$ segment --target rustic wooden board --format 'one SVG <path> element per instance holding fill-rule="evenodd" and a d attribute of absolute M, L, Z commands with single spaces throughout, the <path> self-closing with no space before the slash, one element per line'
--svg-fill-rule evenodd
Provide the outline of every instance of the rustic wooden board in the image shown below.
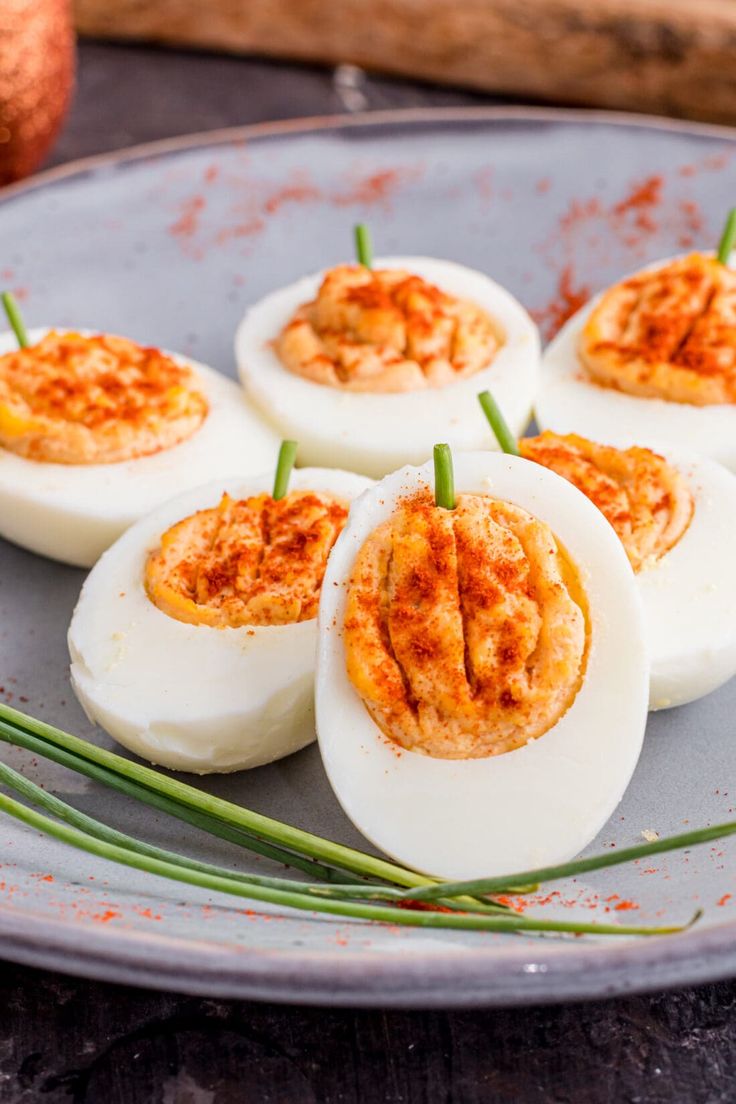
<path fill-rule="evenodd" d="M 4 1104 L 243 1104 L 577 1104 L 710 1104 L 732 1101 L 736 1073 L 736 983 L 690 989 L 673 994 L 563 1007 L 459 1012 L 356 1011 L 298 1008 L 184 997 L 72 979 L 8 965 L 0 975 L 0 1097 Z"/>
<path fill-rule="evenodd" d="M 240 0 L 95 0 L 75 0 L 78 29 L 86 35 L 143 40 L 329 63 L 351 63 L 371 69 L 534 99 L 644 111 L 729 122 L 736 122 L 736 5 L 732 0 L 416 0 Z"/>

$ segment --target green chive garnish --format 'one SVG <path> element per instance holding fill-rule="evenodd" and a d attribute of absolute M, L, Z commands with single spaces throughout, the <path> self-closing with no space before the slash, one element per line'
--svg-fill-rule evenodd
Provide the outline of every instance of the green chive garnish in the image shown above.
<path fill-rule="evenodd" d="M 447 443 L 434 445 L 435 501 L 436 506 L 450 510 L 455 509 L 454 473 L 451 449 Z"/>
<path fill-rule="evenodd" d="M 392 901 L 403 899 L 403 890 L 397 887 L 382 886 L 357 877 L 337 879 L 330 878 L 328 882 L 341 881 L 345 884 L 321 884 L 314 882 L 298 882 L 278 877 L 245 873 L 203 862 L 155 846 L 120 832 L 85 814 L 38 786 L 19 772 L 0 762 L 0 783 L 33 804 L 45 810 L 57 819 L 98 840 L 168 863 L 220 878 L 224 877 L 248 885 L 261 885 L 275 889 L 283 889 L 330 898 Z M 503 907 L 490 903 L 480 904 L 456 902 L 453 907 L 480 913 L 506 911 Z"/>
<path fill-rule="evenodd" d="M 512 877 L 517 884 L 538 883 L 573 877 L 593 871 L 642 859 L 655 854 L 685 850 L 698 845 L 736 835 L 736 822 L 726 822 L 622 849 L 618 849 L 556 865 L 516 874 Z M 508 876 L 439 883 L 419 890 L 412 890 L 410 896 L 419 900 L 431 900 L 436 896 L 435 889 L 439 887 L 442 896 L 454 897 L 459 894 L 482 895 L 489 893 L 503 892 L 501 884 L 509 884 Z"/>
<path fill-rule="evenodd" d="M 489 931 L 539 931 L 623 935 L 654 935 L 682 931 L 688 925 L 628 926 L 545 919 L 508 910 L 503 902 L 460 895 L 461 891 L 507 894 L 541 881 L 565 877 L 668 850 L 681 849 L 736 833 L 736 823 L 725 824 L 603 855 L 517 875 L 455 883 L 443 883 L 384 860 L 313 835 L 218 798 L 82 740 L 0 703 L 0 739 L 52 760 L 213 833 L 261 853 L 310 873 L 321 880 L 307 883 L 274 876 L 238 872 L 167 851 L 120 832 L 92 818 L 45 791 L 8 766 L 0 763 L 0 784 L 51 815 L 45 815 L 0 792 L 0 811 L 58 840 L 97 856 L 180 882 L 251 899 L 299 909 L 398 925 Z M 410 907 L 413 900 L 435 903 L 442 911 L 416 911 Z"/>
<path fill-rule="evenodd" d="M 293 440 L 285 440 L 281 443 L 276 470 L 272 498 L 277 501 L 286 495 L 292 470 L 295 462 L 299 443 Z"/>
<path fill-rule="evenodd" d="M 736 244 L 736 206 L 729 212 L 719 246 L 718 251 L 718 260 L 722 265 L 727 265 L 731 254 Z"/>
<path fill-rule="evenodd" d="M 174 814 L 184 820 L 193 813 L 207 821 L 219 822 L 222 827 L 242 833 L 342 870 L 404 886 L 435 884 L 436 879 L 415 873 L 388 861 L 318 837 L 207 793 L 146 766 L 99 747 L 0 702 L 0 741 L 26 748 L 34 753 L 61 762 L 77 771 L 145 801 L 140 791 L 152 792 L 158 800 L 165 799 L 171 812 L 177 805 L 183 810 Z"/>
<path fill-rule="evenodd" d="M 400 909 L 386 905 L 376 905 L 353 900 L 325 899 L 332 894 L 332 887 L 326 887 L 328 894 L 305 893 L 297 886 L 295 891 L 284 878 L 280 889 L 266 883 L 266 879 L 255 879 L 246 883 L 235 876 L 210 872 L 201 868 L 204 864 L 181 864 L 114 843 L 53 820 L 0 793 L 0 810 L 37 830 L 84 851 L 121 864 L 180 882 L 236 896 L 304 910 L 407 926 L 489 931 L 545 931 L 621 935 L 669 934 L 682 930 L 682 926 L 653 927 L 625 926 L 545 920 L 505 913 L 474 915 L 462 912 L 441 913 Z"/>
<path fill-rule="evenodd" d="M 355 239 L 355 247 L 358 263 L 370 269 L 372 266 L 373 254 L 370 233 L 367 226 L 361 223 L 356 225 L 354 229 Z"/>
<path fill-rule="evenodd" d="M 495 399 L 490 391 L 486 390 L 478 394 L 478 400 L 494 433 L 499 445 L 503 452 L 513 455 L 520 455 L 517 441 L 510 429 Z"/>
<path fill-rule="evenodd" d="M 239 825 L 233 825 L 200 809 L 192 808 L 168 795 L 142 785 L 129 777 L 122 771 L 109 768 L 75 754 L 64 745 L 51 744 L 41 737 L 0 720 L 0 740 L 25 749 L 104 785 L 113 790 L 191 825 L 207 833 L 288 867 L 294 867 L 321 880 L 355 883 L 356 873 L 342 874 L 334 865 L 328 866 L 300 855 L 277 844 L 268 842 Z"/>
<path fill-rule="evenodd" d="M 14 332 L 18 342 L 19 347 L 23 348 L 28 347 L 29 343 L 25 327 L 20 310 L 14 296 L 11 292 L 5 291 L 0 297 L 9 322 Z"/>

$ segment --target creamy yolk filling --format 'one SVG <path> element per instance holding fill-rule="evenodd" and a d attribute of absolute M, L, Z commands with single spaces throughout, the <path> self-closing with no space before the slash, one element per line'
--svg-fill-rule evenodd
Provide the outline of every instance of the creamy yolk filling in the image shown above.
<path fill-rule="evenodd" d="M 145 569 L 145 586 L 149 599 L 167 615 L 183 622 L 220 628 L 250 625 L 280 625 L 315 618 L 328 555 L 347 519 L 348 505 L 330 495 L 309 491 L 293 491 L 277 501 L 264 494 L 237 501 L 225 494 L 215 508 L 202 510 L 177 523 L 163 534 L 159 548 L 150 554 Z"/>
<path fill-rule="evenodd" d="M 637 274 L 609 289 L 592 312 L 580 337 L 579 354 L 583 364 L 595 382 L 638 396 L 653 397 L 701 406 L 736 402 L 736 272 L 711 257 L 696 252 L 654 270 Z"/>
<path fill-rule="evenodd" d="M 142 347 L 126 339 L 108 335 L 84 336 L 79 334 L 50 332 L 37 344 L 0 356 L 0 446 L 25 458 L 45 462 L 76 465 L 121 462 L 154 453 L 173 446 L 191 436 L 201 425 L 208 413 L 208 401 L 198 389 L 192 370 L 177 364 L 158 349 Z"/>
<path fill-rule="evenodd" d="M 518 443 L 521 455 L 551 469 L 572 483 L 596 505 L 615 530 L 635 571 L 651 565 L 663 556 L 680 540 L 690 523 L 694 509 L 693 497 L 683 476 L 662 457 L 646 448 L 634 447 L 623 450 L 595 443 L 574 434 L 562 436 L 547 431 L 536 437 L 523 439 Z"/>
<path fill-rule="evenodd" d="M 422 493 L 400 501 L 392 517 L 371 534 L 359 552 L 349 584 L 344 632 L 348 677 L 383 733 L 404 748 L 440 758 L 467 759 L 503 754 L 545 734 L 569 708 L 583 680 L 589 636 L 585 597 L 576 572 L 547 525 L 517 506 L 482 495 L 459 494 L 455 510 L 438 509 L 428 494 Z"/>
<path fill-rule="evenodd" d="M 500 326 L 475 303 L 453 297 L 415 275 L 399 270 L 372 270 L 362 266 L 339 266 L 326 273 L 316 299 L 300 307 L 277 339 L 276 348 L 282 363 L 292 372 L 320 384 L 351 391 L 401 392 L 440 387 L 480 371 L 491 363 L 504 338 Z"/>

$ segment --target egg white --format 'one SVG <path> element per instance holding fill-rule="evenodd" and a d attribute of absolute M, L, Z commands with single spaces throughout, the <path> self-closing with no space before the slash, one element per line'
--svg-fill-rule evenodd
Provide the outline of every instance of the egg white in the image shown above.
<path fill-rule="evenodd" d="M 690 525 L 676 545 L 660 559 L 635 575 L 642 598 L 651 665 L 650 688 L 650 710 L 674 707 L 707 695 L 736 674 L 736 485 L 736 476 L 714 461 L 693 454 L 654 445 L 655 450 L 665 457 L 685 478 L 693 496 L 694 510 Z"/>
<path fill-rule="evenodd" d="M 578 311 L 561 329 L 544 352 L 538 393 L 535 403 L 536 419 L 541 428 L 551 428 L 560 433 L 577 432 L 595 440 L 605 440 L 615 436 L 624 444 L 637 444 L 654 437 L 673 446 L 682 446 L 712 458 L 736 472 L 736 404 L 718 404 L 701 406 L 633 395 L 597 384 L 589 376 L 577 353 L 580 335 L 592 311 L 601 299 L 600 294 Z M 658 269 L 668 261 L 660 261 L 646 268 Z"/>
<path fill-rule="evenodd" d="M 579 569 L 589 602 L 591 637 L 586 674 L 576 698 L 562 718 L 540 738 L 513 752 L 494 757 L 463 761 L 438 759 L 398 748 L 381 733 L 348 679 L 342 638 L 347 584 L 358 550 L 374 528 L 389 517 L 399 497 L 432 482 L 431 467 L 405 468 L 380 482 L 353 505 L 347 526 L 332 552 L 322 592 L 316 686 L 317 729 L 322 756 L 331 784 L 346 813 L 369 840 L 398 860 L 414 868 L 448 878 L 501 875 L 569 859 L 596 835 L 618 804 L 634 770 L 640 751 L 646 722 L 649 672 L 640 596 L 623 548 L 603 516 L 578 490 L 551 471 L 514 456 L 475 452 L 455 456 L 455 479 L 457 491 L 487 493 L 522 507 L 549 524 Z"/>
<path fill-rule="evenodd" d="M 273 463 L 280 439 L 248 402 L 237 383 L 204 365 L 167 351 L 174 360 L 191 368 L 209 404 L 209 414 L 196 432 L 185 441 L 155 454 L 117 463 L 70 465 L 29 460 L 0 447 L 0 536 L 41 555 L 81 567 L 88 567 L 137 519 L 181 490 L 239 471 L 246 474 L 263 470 Z M 0 335 L 0 355 L 10 351 L 18 345 L 13 334 L 4 333 Z M 40 340 L 48 330 L 39 328 L 28 333 L 32 344 Z"/>
<path fill-rule="evenodd" d="M 449 261 L 420 257 L 387 257 L 374 260 L 374 268 L 405 269 L 420 276 L 453 295 L 474 301 L 502 325 L 506 338 L 489 368 L 442 388 L 394 394 L 346 392 L 301 378 L 284 367 L 271 344 L 300 305 L 315 298 L 325 272 L 315 273 L 269 295 L 249 309 L 237 331 L 235 347 L 240 376 L 248 395 L 282 435 L 300 441 L 299 462 L 325 466 L 336 465 L 378 478 L 406 463 L 422 463 L 431 453 L 433 444 L 440 439 L 459 449 L 482 448 L 484 441 L 483 424 L 478 422 L 476 396 L 482 389 L 491 388 L 514 432 L 521 433 L 529 420 L 537 386 L 540 349 L 537 328 L 524 308 L 507 291 L 481 273 Z"/>
<path fill-rule="evenodd" d="M 162 534 L 173 524 L 199 510 L 217 505 L 224 490 L 238 499 L 272 489 L 272 472 L 248 478 L 230 478 L 193 489 L 171 500 L 135 524 L 103 555 L 85 582 L 69 628 L 72 686 L 87 715 L 127 748 L 155 764 L 196 773 L 228 772 L 262 765 L 300 749 L 314 739 L 313 685 L 317 628 L 316 619 L 286 625 L 225 628 L 187 624 L 168 616 L 150 601 L 144 589 L 144 569 L 148 554 L 158 546 Z M 370 485 L 367 479 L 344 471 L 303 469 L 293 472 L 289 488 L 322 490 L 349 500 Z"/>

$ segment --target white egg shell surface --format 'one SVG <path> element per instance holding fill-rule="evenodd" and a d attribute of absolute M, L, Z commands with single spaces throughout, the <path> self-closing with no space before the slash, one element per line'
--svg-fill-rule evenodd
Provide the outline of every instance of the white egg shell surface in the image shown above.
<path fill-rule="evenodd" d="M 300 749 L 315 739 L 313 693 L 317 618 L 287 625 L 226 628 L 187 624 L 170 617 L 151 602 L 144 589 L 144 569 L 148 554 L 158 546 L 162 534 L 173 524 L 199 510 L 217 505 L 224 490 L 239 499 L 271 489 L 273 473 L 254 477 L 222 480 L 179 495 L 134 525 L 102 557 L 85 582 L 69 628 L 72 686 L 87 715 L 128 749 L 157 764 L 194 773 L 228 772 L 262 765 Z M 348 500 L 365 489 L 370 481 L 348 472 L 304 469 L 293 472 L 289 487 L 327 491 Z"/>
<path fill-rule="evenodd" d="M 542 429 L 550 428 L 559 433 L 579 432 L 591 439 L 604 441 L 616 437 L 624 444 L 633 445 L 654 438 L 676 447 L 681 446 L 713 458 L 736 472 L 736 404 L 718 404 L 702 406 L 633 395 L 597 384 L 588 376 L 577 351 L 580 336 L 591 312 L 602 296 L 597 296 L 566 323 L 548 346 L 543 356 L 539 390 L 535 404 L 536 420 Z M 660 268 L 667 261 L 659 261 L 650 268 Z"/>
<path fill-rule="evenodd" d="M 175 446 L 147 456 L 117 463 L 70 465 L 29 460 L 0 447 L 0 536 L 39 554 L 77 566 L 89 567 L 133 522 L 178 492 L 239 470 L 246 474 L 262 471 L 273 463 L 280 439 L 251 406 L 238 384 L 211 368 L 170 352 L 172 359 L 191 368 L 209 404 L 209 413 L 200 428 L 189 438 Z M 17 347 L 14 334 L 0 334 L 0 355 Z M 40 329 L 29 332 L 30 343 L 36 343 L 48 330 Z"/>
<path fill-rule="evenodd" d="M 588 598 L 591 633 L 587 670 L 581 687 L 569 710 L 542 737 L 504 755 L 472 760 L 446 760 L 400 749 L 382 734 L 348 679 L 342 638 L 347 584 L 357 553 L 370 533 L 391 515 L 398 498 L 432 482 L 431 466 L 405 468 L 382 481 L 353 504 L 347 526 L 332 552 L 322 592 L 316 687 L 317 728 L 321 751 L 329 779 L 345 812 L 371 842 L 398 860 L 419 870 L 450 879 L 502 875 L 570 859 L 595 836 L 619 803 L 640 754 L 646 720 L 649 672 L 640 596 L 622 546 L 603 516 L 576 488 L 548 470 L 517 457 L 485 452 L 455 455 L 455 482 L 457 491 L 489 494 L 522 507 L 549 525 L 578 567 Z"/>
<path fill-rule="evenodd" d="M 453 295 L 474 301 L 500 323 L 507 337 L 488 368 L 445 387 L 393 394 L 347 392 L 301 378 L 284 367 L 272 344 L 299 306 L 315 298 L 325 273 L 319 272 L 268 295 L 249 309 L 238 329 L 235 344 L 238 367 L 246 392 L 283 435 L 299 440 L 301 463 L 339 466 L 378 478 L 407 463 L 424 463 L 437 440 L 447 441 L 456 449 L 488 448 L 483 419 L 478 419 L 477 392 L 491 388 L 514 432 L 521 433 L 529 421 L 538 381 L 540 350 L 537 328 L 524 308 L 505 290 L 482 273 L 449 261 L 420 257 L 376 258 L 374 268 L 407 269 Z"/>
<path fill-rule="evenodd" d="M 711 693 L 736 673 L 736 476 L 715 461 L 655 443 L 650 445 L 684 475 L 693 496 L 694 508 L 691 523 L 677 544 L 653 565 L 644 568 L 635 576 L 642 598 L 651 665 L 650 684 L 650 709 L 662 709 L 687 703 Z M 621 441 L 605 442 L 620 445 Z"/>

